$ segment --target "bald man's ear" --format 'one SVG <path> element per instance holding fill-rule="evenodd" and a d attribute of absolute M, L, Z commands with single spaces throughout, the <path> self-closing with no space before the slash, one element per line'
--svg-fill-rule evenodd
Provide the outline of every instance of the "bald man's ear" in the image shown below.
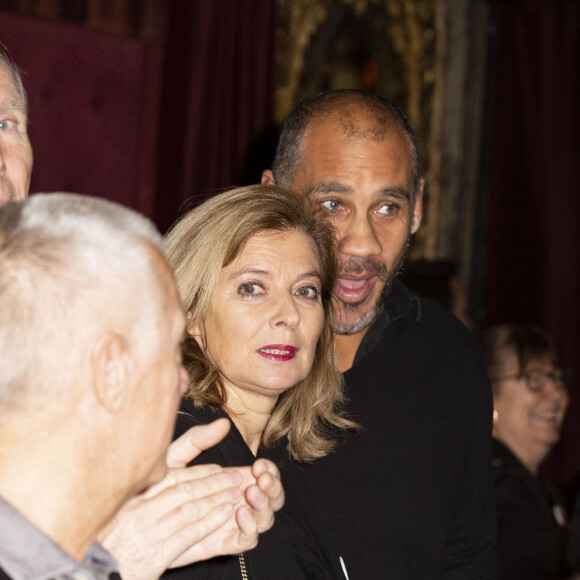
<path fill-rule="evenodd" d="M 423 196 L 424 180 L 422 177 L 420 180 L 419 189 L 417 193 L 413 215 L 411 219 L 411 234 L 415 234 L 419 228 L 421 223 L 423 207 Z"/>
<path fill-rule="evenodd" d="M 276 182 L 274 178 L 273 173 L 270 169 L 266 169 L 262 173 L 261 183 L 267 185 L 276 185 Z"/>
<path fill-rule="evenodd" d="M 91 353 L 91 364 L 93 376 L 93 386 L 96 397 L 104 407 L 112 413 L 118 412 L 122 407 L 127 395 L 127 381 L 129 374 L 129 360 L 128 345 L 125 338 L 114 332 L 109 332 L 96 341 Z"/>

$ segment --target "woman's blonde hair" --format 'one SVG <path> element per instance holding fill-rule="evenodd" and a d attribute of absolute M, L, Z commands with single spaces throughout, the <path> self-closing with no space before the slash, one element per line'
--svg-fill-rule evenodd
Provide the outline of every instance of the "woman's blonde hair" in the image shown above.
<path fill-rule="evenodd" d="M 166 256 L 175 276 L 179 293 L 189 318 L 189 328 L 196 326 L 202 327 L 217 290 L 221 269 L 229 265 L 243 249 L 247 241 L 258 233 L 266 231 L 302 231 L 311 238 L 320 264 L 321 284 L 321 299 L 325 315 L 324 326 L 317 345 L 313 366 L 308 377 L 280 395 L 261 439 L 261 444 L 266 448 L 286 435 L 291 456 L 297 461 L 308 461 L 327 455 L 335 444 L 329 434 L 330 430 L 351 428 L 356 425 L 344 417 L 340 408 L 343 398 L 343 380 L 335 362 L 332 330 L 329 319 L 332 314 L 331 294 L 337 273 L 332 229 L 328 223 L 316 217 L 315 210 L 304 200 L 278 186 L 254 185 L 234 189 L 215 196 L 188 213 L 175 224 L 166 236 Z M 226 405 L 226 393 L 218 370 L 193 337 L 188 334 L 183 346 L 184 364 L 189 374 L 191 382 L 187 395 L 191 397 L 197 406 L 209 405 L 222 407 Z"/>

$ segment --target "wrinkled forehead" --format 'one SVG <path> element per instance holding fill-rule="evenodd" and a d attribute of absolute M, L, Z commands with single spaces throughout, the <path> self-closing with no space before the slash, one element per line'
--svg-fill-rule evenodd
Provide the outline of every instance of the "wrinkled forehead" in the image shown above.
<path fill-rule="evenodd" d="M 412 148 L 409 137 L 397 121 L 389 114 L 384 114 L 380 118 L 370 113 L 350 110 L 341 110 L 328 113 L 319 113 L 313 117 L 307 127 L 304 135 L 303 148 L 305 142 L 313 141 L 339 139 L 346 144 L 350 143 L 354 145 L 359 141 L 366 141 L 371 143 L 382 144 L 387 142 L 396 144 L 408 156 L 410 169 L 413 167 L 413 157 Z"/>
<path fill-rule="evenodd" d="M 23 110 L 26 114 L 26 97 L 22 86 L 16 74 L 5 61 L 0 58 L 0 105 L 3 109 L 10 108 L 15 108 Z"/>
<path fill-rule="evenodd" d="M 373 165 L 381 173 L 385 167 L 380 159 L 396 158 L 398 165 L 406 171 L 409 182 L 409 193 L 413 192 L 413 181 L 415 177 L 411 145 L 405 132 L 394 119 L 387 125 L 378 123 L 376 119 L 363 115 L 344 117 L 333 115 L 314 117 L 307 130 L 302 143 L 300 160 L 296 174 L 314 171 L 320 174 L 322 161 L 326 161 L 325 168 L 332 171 L 341 166 L 364 166 Z"/>

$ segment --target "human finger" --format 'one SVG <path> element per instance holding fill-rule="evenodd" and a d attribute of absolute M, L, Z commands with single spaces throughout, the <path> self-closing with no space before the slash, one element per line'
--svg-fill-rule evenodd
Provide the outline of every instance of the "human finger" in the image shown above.
<path fill-rule="evenodd" d="M 193 466 L 181 468 L 170 468 L 163 479 L 140 494 L 140 496 L 145 498 L 152 497 L 161 493 L 166 489 L 182 482 L 199 480 L 204 478 L 224 471 L 222 467 L 216 464 L 202 464 Z"/>
<path fill-rule="evenodd" d="M 191 546 L 174 561 L 171 567 L 183 566 L 196 561 L 220 555 L 235 555 L 257 546 L 258 536 L 257 526 L 253 518 L 250 509 L 246 506 L 240 506 L 224 524 L 195 544 Z M 241 530 L 237 520 L 240 520 L 243 529 Z"/>
<path fill-rule="evenodd" d="M 285 495 L 283 485 L 281 479 L 270 473 L 262 473 L 257 479 L 256 484 L 259 488 L 269 499 L 275 511 L 279 510 L 284 505 Z"/>
<path fill-rule="evenodd" d="M 274 522 L 274 509 L 273 504 L 269 497 L 256 485 L 252 485 L 245 490 L 244 495 L 247 505 L 251 508 L 253 517 L 257 524 L 258 530 L 261 533 L 271 528 Z"/>
<path fill-rule="evenodd" d="M 197 425 L 191 428 L 170 444 L 166 458 L 168 467 L 183 467 L 189 463 L 203 451 L 220 442 L 225 436 L 229 430 L 230 426 L 230 422 L 225 418 L 220 418 L 206 425 Z"/>
<path fill-rule="evenodd" d="M 233 518 L 234 508 L 231 503 L 221 502 L 208 509 L 203 509 L 204 515 L 198 519 L 188 521 L 186 525 L 177 528 L 167 535 L 163 535 L 168 531 L 163 525 L 145 529 L 141 527 L 122 537 L 122 543 L 116 547 L 115 554 L 119 563 L 120 572 L 124 580 L 151 580 L 156 579 L 179 558 L 185 553 L 190 552 L 189 559 L 183 561 L 182 565 L 192 563 L 202 559 L 213 557 L 219 553 L 213 544 L 204 543 L 205 539 L 213 534 Z M 106 546 L 109 550 L 112 546 Z"/>
<path fill-rule="evenodd" d="M 255 547 L 258 543 L 259 525 L 254 513 L 247 505 L 242 505 L 235 510 L 235 518 L 239 529 L 238 542 L 241 551 L 249 550 Z"/>
<path fill-rule="evenodd" d="M 260 458 L 255 461 L 252 466 L 252 473 L 256 479 L 263 473 L 269 473 L 275 477 L 280 478 L 280 472 L 278 468 L 275 463 L 270 460 L 264 458 Z"/>
<path fill-rule="evenodd" d="M 192 505 L 197 500 L 216 496 L 224 493 L 228 494 L 228 501 L 236 503 L 243 499 L 242 491 L 240 485 L 242 478 L 237 472 L 221 472 L 211 473 L 204 477 L 178 481 L 162 490 L 154 496 L 144 498 L 149 510 L 158 514 L 158 519 L 182 506 Z"/>

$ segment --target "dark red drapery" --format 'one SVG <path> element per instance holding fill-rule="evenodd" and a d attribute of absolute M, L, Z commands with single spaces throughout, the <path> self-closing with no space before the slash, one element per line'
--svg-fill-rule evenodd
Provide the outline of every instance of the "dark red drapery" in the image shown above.
<path fill-rule="evenodd" d="M 194 206 L 196 202 L 218 190 L 238 184 L 252 142 L 272 122 L 275 85 L 274 74 L 274 42 L 276 30 L 276 0 L 172 0 L 169 4 L 169 18 L 160 119 L 157 193 L 155 215 L 158 224 L 163 230 L 176 219 L 179 211 Z"/>
<path fill-rule="evenodd" d="M 572 495 L 580 476 L 580 367 L 578 363 L 580 347 L 580 189 L 577 178 L 580 161 L 580 3 L 575 0 L 498 0 L 492 3 L 499 9 L 497 54 L 495 61 L 493 119 L 493 141 L 488 242 L 489 258 L 486 291 L 486 324 L 511 322 L 539 324 L 553 337 L 565 364 L 573 367 L 574 375 L 570 386 L 571 402 L 561 441 L 546 462 L 546 471 L 553 481 Z"/>

